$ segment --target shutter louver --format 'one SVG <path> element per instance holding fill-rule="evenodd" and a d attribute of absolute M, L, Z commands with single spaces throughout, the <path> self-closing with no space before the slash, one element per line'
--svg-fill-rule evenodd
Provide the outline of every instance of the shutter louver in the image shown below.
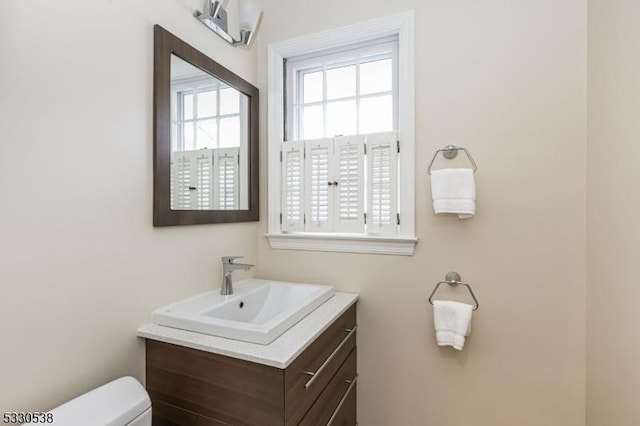
<path fill-rule="evenodd" d="M 333 139 L 323 139 L 321 140 L 306 141 L 306 155 L 305 164 L 307 173 L 306 186 L 306 223 L 305 230 L 309 232 L 333 232 L 333 195 L 332 191 L 333 187 L 333 183 L 331 166 L 333 159 Z"/>
<path fill-rule="evenodd" d="M 351 136 L 349 137 L 339 137 L 335 139 L 334 147 L 335 163 L 335 172 L 334 177 L 338 185 L 334 188 L 335 194 L 335 232 L 349 232 L 360 233 L 364 232 L 364 146 L 365 136 Z"/>
<path fill-rule="evenodd" d="M 196 205 L 196 209 L 201 210 L 207 210 L 212 209 L 213 199 L 212 195 L 213 191 L 213 176 L 212 172 L 213 166 L 213 159 L 211 150 L 202 150 L 197 152 L 197 156 L 195 160 L 195 187 L 197 188 L 195 191 Z"/>
<path fill-rule="evenodd" d="M 175 158 L 174 152 L 171 152 L 170 169 L 170 206 L 171 210 L 176 210 L 177 202 L 177 197 L 175 179 L 176 174 L 174 171 L 177 165 Z"/>
<path fill-rule="evenodd" d="M 392 234 L 397 232 L 397 189 L 398 185 L 397 166 L 397 132 L 383 133 L 366 135 L 367 151 L 367 228 L 368 233 Z"/>
<path fill-rule="evenodd" d="M 304 231 L 304 146 L 304 142 L 285 142 L 282 146 L 282 207 L 282 230 L 286 232 Z"/>
<path fill-rule="evenodd" d="M 193 190 L 189 190 L 193 186 L 192 179 L 193 175 L 192 171 L 194 162 L 192 151 L 185 151 L 181 152 L 172 152 L 171 177 L 171 184 L 172 188 L 171 197 L 171 208 L 174 210 L 188 210 L 192 209 L 194 204 L 192 194 Z"/>
<path fill-rule="evenodd" d="M 239 176 L 239 148 L 214 149 L 213 175 L 214 179 L 212 185 L 213 185 L 215 197 L 214 202 L 214 209 L 219 210 L 235 210 L 239 209 L 239 184 L 238 180 Z"/>

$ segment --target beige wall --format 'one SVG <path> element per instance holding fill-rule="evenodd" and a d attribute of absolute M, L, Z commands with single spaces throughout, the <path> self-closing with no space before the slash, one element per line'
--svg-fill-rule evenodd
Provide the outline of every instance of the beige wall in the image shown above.
<path fill-rule="evenodd" d="M 143 344 L 135 337 L 136 326 L 149 321 L 152 309 L 219 284 L 219 255 L 242 254 L 259 265 L 259 276 L 335 284 L 340 290 L 360 293 L 359 422 L 367 426 L 461 425 L 576 426 L 585 424 L 585 66 L 585 3 L 577 0 L 471 1 L 268 1 L 257 47 L 248 52 L 230 48 L 190 17 L 200 0 L 64 1 L 3 0 L 0 4 L 0 49 L 5 55 L 0 68 L 0 191 L 3 207 L 0 211 L 0 362 L 0 411 L 44 410 L 119 375 L 144 376 Z M 413 257 L 273 251 L 264 240 L 266 217 L 258 224 L 216 225 L 155 229 L 151 226 L 152 144 L 152 25 L 160 24 L 262 88 L 263 124 L 266 117 L 266 45 L 272 42 L 406 10 L 416 11 L 416 229 L 420 240 Z M 450 142 L 468 147 L 478 163 L 478 216 L 468 221 L 432 215 L 425 167 L 436 149 Z M 457 270 L 473 285 L 482 306 L 474 318 L 474 331 L 462 353 L 436 347 L 427 295 L 448 270 Z M 262 213 L 266 211 L 266 185 L 262 185 Z M 262 151 L 262 176 L 266 178 L 266 151 Z M 611 224 L 602 208 L 602 228 Z M 619 157 L 603 149 L 613 165 Z"/>
<path fill-rule="evenodd" d="M 587 425 L 592 426 L 636 426 L 640 418 L 638 361 L 640 357 L 640 344 L 637 339 L 640 320 L 640 289 L 637 276 L 638 256 L 640 249 L 640 228 L 637 224 L 638 200 L 640 177 L 640 128 L 638 117 L 640 106 L 640 27 L 637 21 L 640 10 L 640 3 L 626 0 L 589 0 L 589 56 L 588 201 L 587 205 L 588 231 L 587 284 L 588 296 L 588 362 Z"/>
<path fill-rule="evenodd" d="M 152 228 L 152 84 L 153 26 L 156 22 L 256 84 L 256 52 L 231 48 L 191 17 L 192 9 L 202 7 L 200 0 L 91 1 L 69 0 L 50 2 L 27 0 L 3 0 L 0 4 L 0 127 L 0 338 L 0 411 L 43 410 L 118 376 L 129 374 L 144 378 L 144 346 L 135 336 L 137 325 L 149 322 L 152 309 L 219 285 L 220 256 L 244 254 L 249 262 L 257 262 L 256 224 L 210 225 L 156 229 Z"/>
<path fill-rule="evenodd" d="M 585 198 L 586 6 L 584 0 L 460 1 L 311 1 L 276 0 L 265 2 L 266 16 L 259 37 L 260 88 L 266 91 L 266 44 L 401 11 L 416 10 L 416 227 L 419 240 L 414 257 L 284 251 L 272 250 L 262 235 L 259 240 L 259 275 L 273 278 L 335 284 L 339 290 L 359 293 L 359 423 L 368 426 L 417 425 L 450 426 L 583 426 L 585 422 Z M 463 222 L 453 217 L 435 217 L 431 209 L 426 167 L 434 151 L 450 142 L 468 147 L 478 164 L 478 215 Z M 463 352 L 436 347 L 427 295 L 448 270 L 456 270 L 473 285 L 482 306 L 474 317 L 474 329 Z M 266 218 L 262 217 L 260 233 L 266 232 Z M 267 210 L 263 185 L 263 212 Z"/>

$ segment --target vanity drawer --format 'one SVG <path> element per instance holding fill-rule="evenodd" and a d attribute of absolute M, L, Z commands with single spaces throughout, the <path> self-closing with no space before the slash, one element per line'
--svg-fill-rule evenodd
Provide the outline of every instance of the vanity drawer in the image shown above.
<path fill-rule="evenodd" d="M 354 348 L 349 356 L 331 380 L 322 393 L 299 424 L 301 426 L 333 425 L 331 426 L 344 425 L 355 426 L 355 400 L 357 373 L 357 364 L 356 357 L 357 349 Z M 348 423 L 344 420 L 353 418 L 353 423 Z"/>
<path fill-rule="evenodd" d="M 343 399 L 330 419 L 326 426 L 358 426 L 356 405 L 357 395 L 355 382 L 343 397 Z"/>
<path fill-rule="evenodd" d="M 318 398 L 347 358 L 356 346 L 356 310 L 354 305 L 343 314 L 322 334 L 290 365 L 285 370 L 285 425 L 297 425 Z"/>
<path fill-rule="evenodd" d="M 234 426 L 281 426 L 284 422 L 284 375 L 282 369 L 161 342 L 146 340 L 146 387 L 154 406 L 159 402 L 172 407 L 178 407 L 187 412 L 196 413 L 203 417 Z M 185 419 L 175 425 L 191 426 L 185 413 Z M 197 425 L 205 424 L 203 419 L 199 419 Z"/>
<path fill-rule="evenodd" d="M 153 426 L 229 426 L 229 424 L 217 421 L 177 407 L 157 401 L 154 401 L 152 408 Z"/>

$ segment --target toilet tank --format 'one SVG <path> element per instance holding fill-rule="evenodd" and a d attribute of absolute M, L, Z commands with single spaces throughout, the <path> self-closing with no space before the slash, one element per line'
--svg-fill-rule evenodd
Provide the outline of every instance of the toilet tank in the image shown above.
<path fill-rule="evenodd" d="M 53 425 L 58 426 L 147 426 L 151 426 L 151 402 L 147 393 L 140 383 L 134 377 L 122 377 L 84 394 L 57 407 L 50 411 L 53 415 Z M 37 423 L 27 423 L 31 425 Z"/>

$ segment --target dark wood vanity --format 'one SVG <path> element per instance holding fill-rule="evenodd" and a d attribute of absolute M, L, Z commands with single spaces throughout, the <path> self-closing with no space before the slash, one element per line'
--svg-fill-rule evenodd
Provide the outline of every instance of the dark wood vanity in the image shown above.
<path fill-rule="evenodd" d="M 252 426 L 298 425 L 315 426 L 325 425 L 338 426 L 356 426 L 357 351 L 356 344 L 356 306 L 352 306 L 340 316 L 284 369 L 154 340 L 146 339 L 146 386 L 152 400 L 154 426 L 184 425 L 211 426 L 217 425 Z"/>

